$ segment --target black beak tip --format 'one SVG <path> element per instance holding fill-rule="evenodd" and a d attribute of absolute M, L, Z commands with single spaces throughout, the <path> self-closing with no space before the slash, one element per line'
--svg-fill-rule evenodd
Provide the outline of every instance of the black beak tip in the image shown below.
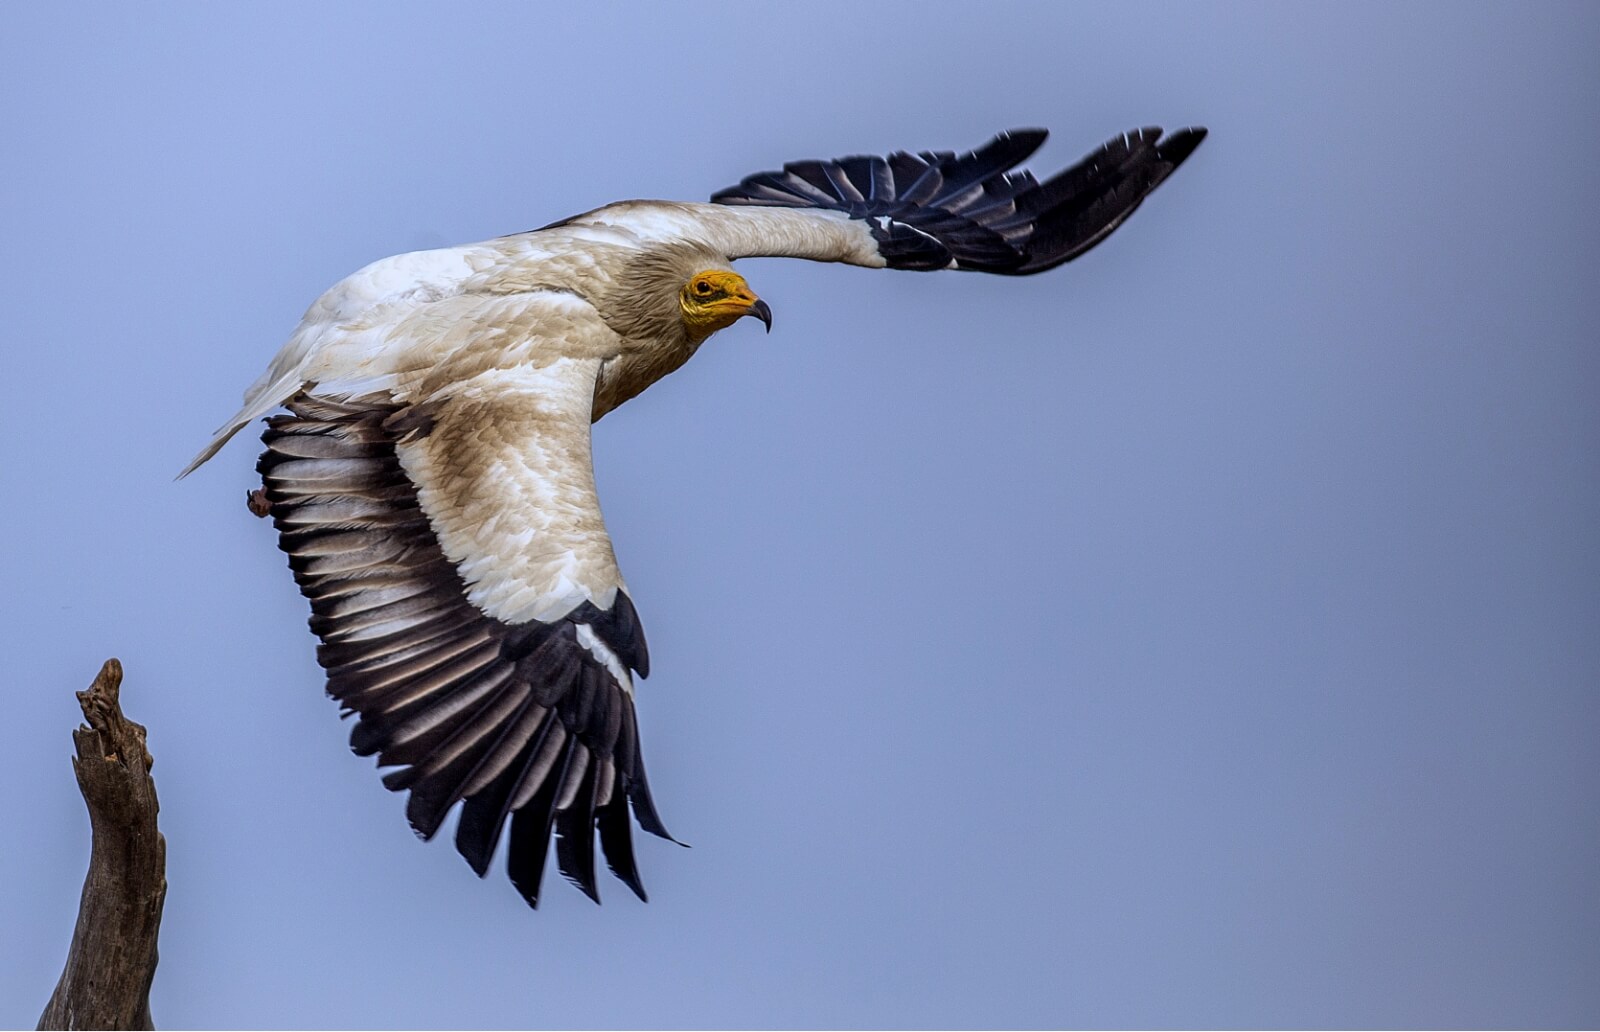
<path fill-rule="evenodd" d="M 772 311 L 764 300 L 757 300 L 750 308 L 747 314 L 757 318 L 766 326 L 766 332 L 770 334 L 772 326 Z"/>

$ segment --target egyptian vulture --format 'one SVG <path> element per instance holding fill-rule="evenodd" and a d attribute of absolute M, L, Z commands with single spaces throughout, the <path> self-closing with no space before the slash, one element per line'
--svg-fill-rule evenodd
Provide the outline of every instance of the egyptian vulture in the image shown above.
<path fill-rule="evenodd" d="M 590 424 L 683 365 L 712 334 L 749 315 L 771 327 L 772 313 L 731 264 L 751 256 L 782 256 L 879 268 L 1033 274 L 1070 261 L 1105 239 L 1203 140 L 1206 130 L 1145 128 L 1121 135 L 1044 183 L 1015 168 L 1046 139 L 1041 129 L 1005 132 L 976 150 L 803 161 L 754 175 L 700 203 L 633 201 L 614 203 L 539 229 L 475 244 L 393 256 L 356 272 L 319 298 L 232 417 L 181 475 L 196 469 L 244 425 L 283 406 L 288 412 L 268 418 L 252 509 L 271 516 L 298 585 L 310 602 L 328 692 L 355 721 L 350 744 L 359 756 L 376 756 L 387 788 L 408 791 L 407 818 L 420 837 L 431 838 L 459 802 L 455 846 L 481 877 L 509 825 L 508 871 L 517 891 L 536 907 L 552 831 L 560 872 L 596 902 L 595 836 L 612 872 L 643 900 L 628 809 L 644 831 L 670 839 L 648 790 L 633 701 L 634 677 L 649 673 L 645 635 L 603 523 L 591 467 Z"/>

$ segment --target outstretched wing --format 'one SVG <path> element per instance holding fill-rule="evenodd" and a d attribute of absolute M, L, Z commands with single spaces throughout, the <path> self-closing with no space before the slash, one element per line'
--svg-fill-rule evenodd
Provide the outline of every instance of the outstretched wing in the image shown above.
<path fill-rule="evenodd" d="M 301 393 L 269 424 L 259 468 L 281 546 L 310 605 L 329 693 L 357 717 L 351 748 L 392 768 L 383 781 L 392 790 L 410 790 L 406 816 L 419 835 L 431 839 L 457 801 L 463 803 L 455 838 L 457 849 L 482 876 L 505 826 L 510 823 L 509 874 L 520 893 L 536 907 L 552 829 L 561 872 L 596 901 L 595 832 L 612 872 L 644 899 L 631 841 L 628 801 L 643 829 L 670 839 L 651 802 L 638 740 L 630 672 L 649 672 L 644 634 L 618 571 L 596 500 L 589 455 L 589 413 L 599 359 L 560 358 L 542 365 L 486 370 L 397 404 L 385 395 L 345 402 Z"/>
<path fill-rule="evenodd" d="M 1019 275 L 1041 272 L 1081 256 L 1108 235 L 1195 150 L 1207 133 L 1203 128 L 1185 128 L 1164 136 L 1161 128 L 1143 128 L 1114 138 L 1073 166 L 1040 183 L 1031 173 L 1009 171 L 1030 156 L 1047 138 L 1044 129 L 1006 131 L 971 153 L 925 152 L 790 162 L 780 171 L 761 172 L 713 195 L 711 200 L 722 205 L 817 209 L 840 212 L 866 224 L 876 245 L 876 254 L 891 268 L 920 270 L 950 268 Z"/>

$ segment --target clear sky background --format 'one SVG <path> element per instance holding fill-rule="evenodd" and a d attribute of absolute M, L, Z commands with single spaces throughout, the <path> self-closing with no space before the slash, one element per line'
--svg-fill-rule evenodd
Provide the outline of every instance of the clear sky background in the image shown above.
<path fill-rule="evenodd" d="M 0 307 L 7 390 L 0 411 L 0 686 L 0 1025 L 33 1025 L 60 971 L 88 855 L 88 827 L 68 763 L 79 690 L 109 655 L 127 664 L 126 709 L 150 728 L 171 879 L 152 1006 L 160 1026 L 221 1026 L 1590 1025 L 1600 1016 L 1600 6 L 644 5 L 207 5 L 117 9 L 41 2 L 0 11 Z M 1053 172 L 1123 129 L 1207 124 L 1212 138 L 1110 241 L 1072 265 L 1031 279 L 880 272 L 770 260 L 742 264 L 777 316 L 770 338 L 747 320 L 597 429 L 596 462 L 606 514 L 652 646 L 639 708 L 657 801 L 689 851 L 641 837 L 647 906 L 606 875 L 600 909 L 551 874 L 543 910 L 525 909 L 499 869 L 480 883 L 444 840 L 420 845 L 323 693 L 306 614 L 269 526 L 245 512 L 258 442 L 247 432 L 190 480 L 171 482 L 325 287 L 379 256 L 521 231 L 620 197 L 695 198 L 789 159 L 976 145 L 1003 127 L 1041 125 L 1055 134 L 1031 167 Z"/>

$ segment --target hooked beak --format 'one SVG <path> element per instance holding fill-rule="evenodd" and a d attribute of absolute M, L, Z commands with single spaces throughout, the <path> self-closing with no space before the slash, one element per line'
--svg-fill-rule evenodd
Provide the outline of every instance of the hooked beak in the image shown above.
<path fill-rule="evenodd" d="M 770 308 L 764 300 L 757 299 L 742 315 L 758 318 L 765 325 L 766 331 L 770 334 L 772 323 L 772 313 Z"/>

